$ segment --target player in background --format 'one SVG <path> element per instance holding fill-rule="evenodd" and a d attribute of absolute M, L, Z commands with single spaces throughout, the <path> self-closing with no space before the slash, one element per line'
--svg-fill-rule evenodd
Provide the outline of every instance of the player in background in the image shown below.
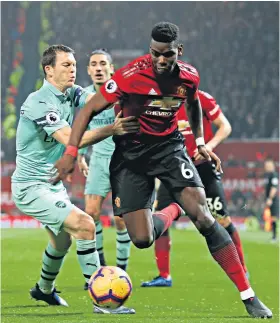
<path fill-rule="evenodd" d="M 204 185 L 208 206 L 212 214 L 221 225 L 226 229 L 235 245 L 241 263 L 245 272 L 247 273 L 247 269 L 245 265 L 243 250 L 239 234 L 228 213 L 224 191 L 220 173 L 215 170 L 215 165 L 205 160 L 200 160 L 195 143 L 195 139 L 190 127 L 185 110 L 181 108 L 178 114 L 178 127 L 184 136 L 188 154 L 192 158 Z M 208 150 L 212 151 L 231 134 L 231 125 L 225 116 L 214 98 L 209 94 L 199 90 L 199 97 L 201 104 L 203 116 L 204 139 Z M 170 275 L 170 256 L 171 240 L 169 230 L 166 231 L 155 243 L 155 253 L 156 261 L 159 272 L 159 276 L 150 281 L 142 283 L 142 287 L 172 287 L 172 279 Z M 170 204 L 174 199 L 165 187 L 161 184 L 157 194 L 156 209 L 159 210 Z M 211 124 L 215 125 L 217 129 L 214 135 Z"/>
<path fill-rule="evenodd" d="M 85 196 L 85 212 L 93 218 L 96 226 L 96 246 L 99 256 L 101 266 L 106 266 L 103 248 L 103 231 L 102 224 L 100 220 L 100 216 L 103 202 L 109 192 L 111 191 L 109 165 L 115 148 L 115 144 L 111 136 L 93 146 L 93 150 L 90 158 L 89 169 L 85 159 L 87 148 L 79 149 L 78 162 L 79 168 L 86 177 Z M 96 93 L 103 84 L 110 79 L 113 72 L 113 65 L 111 55 L 103 49 L 96 49 L 90 55 L 87 70 L 88 74 L 91 78 L 92 84 L 85 89 L 90 92 Z M 126 270 L 130 253 L 130 247 L 131 243 L 124 221 L 120 216 L 114 217 L 116 226 L 116 234 L 117 266 L 124 270 Z M 114 123 L 115 117 L 115 111 L 114 107 L 103 111 L 92 119 L 89 125 L 89 129 L 97 129 Z M 87 283 L 85 283 L 84 290 L 88 288 Z"/>
<path fill-rule="evenodd" d="M 42 67 L 45 74 L 44 84 L 38 91 L 31 93 L 21 107 L 19 124 L 17 129 L 16 144 L 17 150 L 16 169 L 12 177 L 12 194 L 15 204 L 22 212 L 39 220 L 45 227 L 50 239 L 43 256 L 41 276 L 36 286 L 29 291 L 32 299 L 44 301 L 50 305 L 57 305 L 68 306 L 66 301 L 59 296 L 55 288 L 55 280 L 60 270 L 66 255 L 71 245 L 72 237 L 76 238 L 77 257 L 86 282 L 100 266 L 98 253 L 96 249 L 95 226 L 93 219 L 87 214 L 72 204 L 61 181 L 54 185 L 49 181 L 56 172 L 54 164 L 62 155 L 70 137 L 75 108 L 83 106 L 93 96 L 75 84 L 76 74 L 76 61 L 74 57 L 74 51 L 69 47 L 62 45 L 53 45 L 44 51 L 42 58 Z M 96 129 L 85 132 L 80 143 L 80 147 L 96 143 L 113 135 L 130 133 L 139 129 L 138 123 L 134 120 L 116 118 L 115 123 Z M 110 313 L 135 313 L 135 311 L 124 307 L 119 308 Z M 103 309 L 94 306 L 94 313 L 103 313 Z"/>
<path fill-rule="evenodd" d="M 154 26 L 152 30 L 149 54 L 140 57 L 117 71 L 112 78 L 103 85 L 100 90 L 79 113 L 75 120 L 66 153 L 56 164 L 58 175 L 53 182 L 67 177 L 74 169 L 80 140 L 92 117 L 104 110 L 108 105 L 119 101 L 125 117 L 129 115 L 137 116 L 140 124 L 140 133 L 125 136 L 120 139 L 114 138 L 116 145 L 110 167 L 111 184 L 115 215 L 122 215 L 132 242 L 139 248 L 148 248 L 181 214 L 178 204 L 183 208 L 198 230 L 204 237 L 211 254 L 239 290 L 241 298 L 249 314 L 254 317 L 272 317 L 272 313 L 256 296 L 245 274 L 235 246 L 228 233 L 212 216 L 207 205 L 204 188 L 196 169 L 188 155 L 184 143 L 184 138 L 178 130 L 177 123 L 177 114 L 180 107 L 185 106 L 192 131 L 195 135 L 199 157 L 215 160 L 217 170 L 221 171 L 219 158 L 205 146 L 202 121 L 202 113 L 198 95 L 199 75 L 195 68 L 177 58 L 183 54 L 183 46 L 179 42 L 179 28 L 174 24 L 163 22 Z M 159 212 L 152 213 L 154 182 L 155 178 L 160 179 L 178 202 Z"/>
<path fill-rule="evenodd" d="M 278 193 L 279 177 L 278 173 L 277 173 L 274 161 L 272 158 L 267 158 L 264 163 L 264 169 L 266 182 L 265 193 L 266 200 L 265 203 L 265 207 L 269 209 L 271 217 L 272 233 L 272 242 L 276 242 L 277 240 L 277 221 L 279 217 L 279 197 Z"/>

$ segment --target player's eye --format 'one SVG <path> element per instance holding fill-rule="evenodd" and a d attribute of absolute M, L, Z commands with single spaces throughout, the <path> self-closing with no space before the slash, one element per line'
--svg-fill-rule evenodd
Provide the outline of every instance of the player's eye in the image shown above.
<path fill-rule="evenodd" d="M 175 55 L 175 52 L 171 51 L 163 53 L 162 54 L 163 56 L 167 58 L 169 58 Z"/>
<path fill-rule="evenodd" d="M 160 57 L 161 53 L 158 52 L 154 50 L 152 50 L 152 52 L 153 56 L 158 57 Z"/>

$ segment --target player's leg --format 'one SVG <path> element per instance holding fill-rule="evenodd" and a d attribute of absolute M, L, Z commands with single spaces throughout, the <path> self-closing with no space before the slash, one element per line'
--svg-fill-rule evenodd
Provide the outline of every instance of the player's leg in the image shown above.
<path fill-rule="evenodd" d="M 111 172 L 111 180 L 114 215 L 118 216 L 122 215 L 124 220 L 131 240 L 136 247 L 141 249 L 150 247 L 153 243 L 155 239 L 159 238 L 164 231 L 171 225 L 173 220 L 179 217 L 183 212 L 179 205 L 174 203 L 159 212 L 152 213 L 151 211 L 154 199 L 154 178 L 144 174 L 140 174 L 126 168 L 123 168 L 116 172 Z"/>
<path fill-rule="evenodd" d="M 47 227 L 46 227 L 50 240 L 43 254 L 41 273 L 40 278 L 37 284 L 30 290 L 30 294 L 33 299 L 47 302 L 50 305 L 58 305 L 69 306 L 62 298 L 58 296 L 55 287 L 55 280 L 60 271 L 64 261 L 66 255 L 72 243 L 71 236 L 63 230 L 56 235 Z"/>
<path fill-rule="evenodd" d="M 171 239 L 169 229 L 167 229 L 155 242 L 155 257 L 157 266 L 159 273 L 159 275 L 153 279 L 142 283 L 141 287 L 172 287 L 172 279 L 170 273 L 170 259 Z M 174 199 L 162 183 L 160 183 L 157 193 L 157 198 L 154 204 L 156 211 L 163 209 L 169 205 L 174 202 Z"/>
<path fill-rule="evenodd" d="M 39 287 L 41 291 L 49 295 L 53 290 L 55 286 L 55 280 L 62 266 L 65 257 L 70 247 L 72 242 L 70 234 L 62 230 L 59 234 L 55 235 L 48 227 L 46 227 L 50 240 L 43 254 L 42 266 L 40 278 L 38 282 Z"/>
<path fill-rule="evenodd" d="M 104 198 L 103 196 L 92 194 L 89 194 L 85 195 L 85 212 L 90 215 L 93 219 L 95 223 L 96 229 L 96 246 L 99 256 L 101 266 L 106 266 L 106 263 L 103 248 L 103 228 L 102 223 L 100 220 L 101 211 Z"/>
<path fill-rule="evenodd" d="M 74 206 L 71 202 L 62 183 L 56 185 L 52 185 L 48 183 L 42 183 L 35 185 L 27 186 L 27 184 L 14 184 L 12 188 L 13 192 L 13 198 L 18 208 L 26 214 L 32 216 L 38 220 L 53 233 L 52 238 L 52 243 L 46 248 L 51 262 L 52 257 L 57 258 L 58 262 L 54 265 L 57 269 L 61 266 L 63 258 L 66 252 L 64 248 L 70 245 L 69 234 L 77 239 L 77 250 L 79 261 L 87 281 L 93 272 L 99 267 L 99 259 L 97 251 L 95 249 L 95 226 L 92 218 Z M 34 298 L 46 301 L 49 305 L 63 305 L 54 290 L 50 293 L 53 303 L 47 295 L 44 300 L 42 295 L 37 293 L 37 298 L 32 294 Z M 49 271 L 49 273 L 55 274 L 55 271 Z M 57 236 L 56 240 L 53 236 Z M 63 249 L 57 249 L 58 247 Z"/>
<path fill-rule="evenodd" d="M 277 198 L 277 200 L 273 202 L 273 203 L 270 207 L 271 218 L 271 222 L 272 240 L 270 241 L 275 242 L 277 241 L 277 222 L 279 218 L 279 201 Z"/>
<path fill-rule="evenodd" d="M 128 263 L 130 254 L 131 242 L 124 220 L 120 217 L 119 216 L 115 216 L 116 234 L 117 265 L 120 269 L 126 270 Z"/>
<path fill-rule="evenodd" d="M 202 183 L 194 166 L 188 156 L 178 152 L 172 156 L 173 160 L 166 160 L 170 166 L 169 172 L 172 171 L 172 177 L 168 176 L 168 173 L 164 174 L 160 178 L 165 185 L 172 190 L 175 198 L 185 211 L 201 234 L 204 236 L 210 252 L 213 257 L 240 291 L 240 295 L 246 307 L 248 313 L 254 317 L 272 317 L 271 311 L 259 301 L 251 287 L 244 271 L 234 244 L 231 239 L 228 233 L 212 216 L 207 205 L 205 192 L 202 187 Z M 180 190 L 181 184 L 184 184 L 186 187 Z M 177 165 L 177 174 L 175 168 Z"/>
<path fill-rule="evenodd" d="M 221 225 L 225 228 L 231 237 L 232 240 L 235 245 L 240 261 L 247 276 L 248 278 L 249 276 L 249 275 L 247 267 L 245 263 L 245 259 L 242 244 L 241 239 L 238 231 L 234 224 L 232 222 L 230 216 L 225 216 L 223 217 L 217 217 L 216 219 L 219 223 Z"/>
<path fill-rule="evenodd" d="M 85 203 L 86 207 L 85 209 L 86 213 L 90 215 L 94 219 L 96 227 L 96 240 L 97 250 L 99 254 L 101 266 L 106 266 L 106 263 L 103 248 L 103 230 L 102 223 L 100 220 L 100 216 L 103 202 L 107 195 L 111 190 L 109 171 L 109 166 L 111 158 L 103 157 L 93 153 L 90 160 L 89 168 L 89 172 L 86 180 L 85 191 Z"/>
<path fill-rule="evenodd" d="M 200 176 L 205 189 L 206 198 L 209 209 L 215 219 L 226 229 L 235 245 L 239 258 L 245 272 L 248 276 L 244 258 L 243 250 L 241 240 L 238 232 L 236 228 L 232 222 L 230 217 L 228 213 L 226 200 L 220 173 L 215 170 L 215 164 L 204 162 L 196 166 L 196 167 Z"/>

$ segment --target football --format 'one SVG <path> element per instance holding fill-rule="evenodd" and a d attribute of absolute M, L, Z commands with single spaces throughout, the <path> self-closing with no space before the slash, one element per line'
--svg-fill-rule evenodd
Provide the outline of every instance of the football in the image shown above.
<path fill-rule="evenodd" d="M 106 308 L 113 309 L 117 308 L 124 304 L 126 300 L 130 297 L 132 290 L 132 285 L 131 280 L 127 273 L 121 269 L 117 267 L 111 266 L 105 266 L 100 268 L 95 272 L 94 272 L 89 281 L 88 291 L 91 298 L 94 304 L 100 307 Z"/>

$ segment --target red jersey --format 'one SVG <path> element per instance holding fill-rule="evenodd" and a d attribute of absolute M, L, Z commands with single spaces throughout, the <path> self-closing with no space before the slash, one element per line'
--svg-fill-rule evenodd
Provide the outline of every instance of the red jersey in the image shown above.
<path fill-rule="evenodd" d="M 222 112 L 219 106 L 214 98 L 209 94 L 200 90 L 198 92 L 198 96 L 200 100 L 201 105 L 203 114 L 203 121 L 204 135 L 205 143 L 209 142 L 214 136 L 212 129 L 211 124 L 220 114 Z M 185 144 L 187 148 L 188 153 L 190 157 L 193 157 L 196 149 L 197 149 L 195 138 L 190 127 L 185 109 L 181 108 L 179 111 L 177 118 L 179 130 L 183 130 L 182 133 L 185 138 Z"/>
<path fill-rule="evenodd" d="M 179 108 L 183 106 L 186 101 L 190 102 L 196 98 L 200 78 L 195 68 L 181 61 L 177 61 L 177 65 L 178 73 L 167 78 L 160 77 L 154 72 L 153 68 L 151 55 L 149 54 L 140 57 L 120 69 L 100 88 L 100 92 L 108 102 L 113 103 L 119 101 L 124 117 L 131 116 L 137 116 L 140 124 L 139 140 L 142 134 L 146 134 L 154 136 L 165 136 L 170 134 L 177 129 L 177 115 Z"/>

